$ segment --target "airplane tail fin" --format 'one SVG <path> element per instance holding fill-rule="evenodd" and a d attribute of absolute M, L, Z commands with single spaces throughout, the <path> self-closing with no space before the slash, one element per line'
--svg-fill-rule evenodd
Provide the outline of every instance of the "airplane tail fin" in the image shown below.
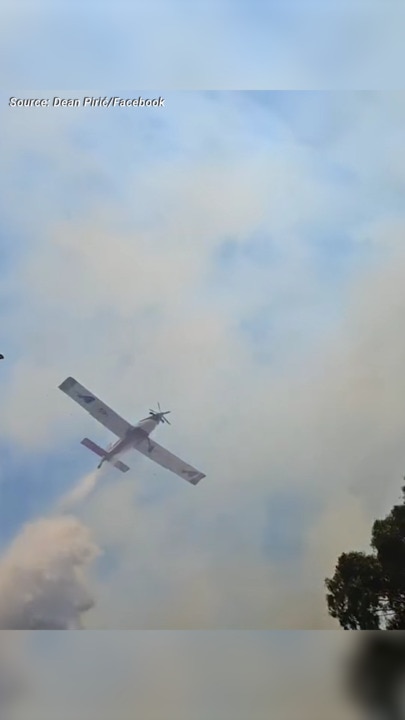
<path fill-rule="evenodd" d="M 84 438 L 80 443 L 89 449 L 100 457 L 105 458 L 106 454 L 106 451 L 104 450 L 88 438 Z"/>
<path fill-rule="evenodd" d="M 81 444 L 88 448 L 97 455 L 102 458 L 102 460 L 98 467 L 100 467 L 104 458 L 106 460 L 107 452 L 88 438 L 84 438 L 81 442 Z M 114 466 L 122 472 L 127 472 L 130 468 L 119 460 L 116 460 L 111 462 Z"/>

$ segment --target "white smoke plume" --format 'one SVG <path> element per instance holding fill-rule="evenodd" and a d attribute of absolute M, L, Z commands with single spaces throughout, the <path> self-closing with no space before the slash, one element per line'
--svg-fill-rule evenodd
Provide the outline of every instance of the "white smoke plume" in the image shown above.
<path fill-rule="evenodd" d="M 67 515 L 39 520 L 27 525 L 13 543 L 0 561 L 0 630 L 76 629 L 81 628 L 81 615 L 94 606 L 94 600 L 86 584 L 85 571 L 91 561 L 99 554 L 99 550 L 92 540 L 88 529 L 75 518 Z"/>

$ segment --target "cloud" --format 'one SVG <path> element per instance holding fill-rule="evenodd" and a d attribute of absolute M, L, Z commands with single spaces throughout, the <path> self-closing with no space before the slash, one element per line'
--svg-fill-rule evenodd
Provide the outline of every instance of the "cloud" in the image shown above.
<path fill-rule="evenodd" d="M 0 568 L 0 628 L 10 630 L 65 629 L 80 627 L 82 614 L 93 608 L 94 600 L 85 583 L 83 571 L 97 553 L 97 548 L 91 540 L 88 531 L 75 518 L 66 516 L 39 520 L 25 527 L 1 559 Z"/>

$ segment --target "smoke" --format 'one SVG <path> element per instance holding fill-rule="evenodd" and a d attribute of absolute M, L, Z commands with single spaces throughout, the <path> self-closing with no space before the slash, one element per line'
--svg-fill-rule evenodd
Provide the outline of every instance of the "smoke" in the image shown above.
<path fill-rule="evenodd" d="M 85 570 L 91 562 L 99 553 L 99 549 L 92 541 L 89 530 L 72 516 L 57 516 L 49 519 L 41 519 L 25 526 L 20 534 L 14 541 L 0 562 L 0 629 L 5 630 L 72 629 L 81 627 L 81 615 L 94 606 L 94 600 L 86 584 Z"/>

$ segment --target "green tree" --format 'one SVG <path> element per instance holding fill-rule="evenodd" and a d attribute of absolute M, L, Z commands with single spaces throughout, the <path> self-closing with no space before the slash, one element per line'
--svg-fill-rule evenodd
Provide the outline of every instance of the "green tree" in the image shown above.
<path fill-rule="evenodd" d="M 333 577 L 324 580 L 328 593 L 326 597 L 329 614 L 338 620 L 342 628 L 349 630 L 364 630 L 405 629 L 405 485 L 402 490 L 403 497 L 401 505 L 395 505 L 387 517 L 381 520 L 377 520 L 373 523 L 371 542 L 371 553 L 354 552 L 344 553 L 339 557 Z"/>

